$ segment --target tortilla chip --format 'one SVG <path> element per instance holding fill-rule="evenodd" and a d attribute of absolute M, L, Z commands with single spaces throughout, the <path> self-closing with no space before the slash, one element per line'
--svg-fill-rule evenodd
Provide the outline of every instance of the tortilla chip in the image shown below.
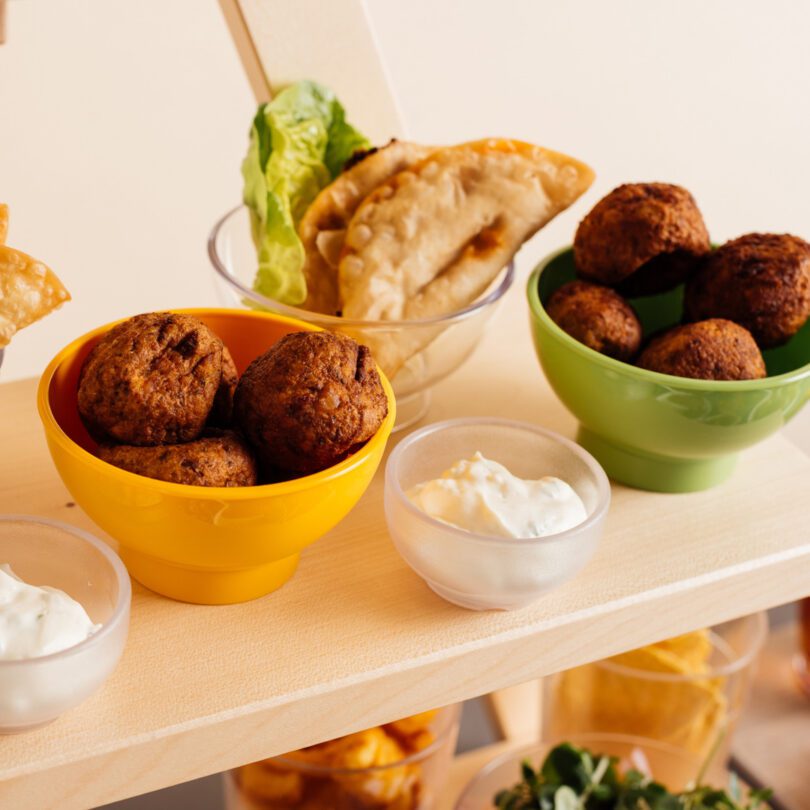
<path fill-rule="evenodd" d="M 660 649 L 669 651 L 676 656 L 688 667 L 689 671 L 696 672 L 705 671 L 712 653 L 712 646 L 709 629 L 702 629 L 679 636 L 661 641 L 651 646 Z"/>
<path fill-rule="evenodd" d="M 9 210 L 7 205 L 0 203 L 0 245 L 4 245 L 6 242 L 8 230 L 9 216 Z"/>
<path fill-rule="evenodd" d="M 5 346 L 18 330 L 40 319 L 70 299 L 70 295 L 53 272 L 44 264 L 21 252 L 0 244 L 0 347 Z"/>

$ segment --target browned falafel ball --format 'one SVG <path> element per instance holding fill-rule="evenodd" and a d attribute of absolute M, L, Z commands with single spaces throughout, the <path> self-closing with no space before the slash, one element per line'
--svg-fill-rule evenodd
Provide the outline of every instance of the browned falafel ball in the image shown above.
<path fill-rule="evenodd" d="M 638 365 L 646 369 L 676 376 L 710 380 L 744 380 L 764 378 L 767 372 L 763 358 L 751 334 L 743 327 L 725 319 L 710 319 L 689 324 L 677 326 L 652 339 L 639 358 Z"/>
<path fill-rule="evenodd" d="M 222 342 L 203 322 L 189 315 L 160 312 L 135 316 L 117 325 L 102 337 L 84 361 L 78 383 L 78 409 L 85 426 L 96 440 L 143 446 L 190 441 L 197 438 L 203 429 L 221 381 L 222 367 Z"/>
<path fill-rule="evenodd" d="M 232 423 L 233 398 L 238 380 L 237 368 L 227 347 L 223 343 L 222 354 L 222 371 L 221 378 L 208 419 L 208 424 L 215 427 L 226 428 Z"/>
<path fill-rule="evenodd" d="M 249 366 L 240 379 L 234 398 L 234 420 L 254 447 L 262 466 L 299 473 L 312 473 L 334 465 L 376 433 L 388 412 L 387 399 L 369 349 L 346 336 L 325 332 L 297 332 L 285 336 Z"/>
<path fill-rule="evenodd" d="M 732 320 L 748 329 L 761 348 L 775 347 L 788 341 L 804 324 L 810 316 L 810 244 L 799 237 L 786 234 L 754 234 L 745 235 L 726 243 L 710 254 L 701 268 L 687 284 L 684 302 L 686 319 L 693 320 L 716 317 Z"/>
<path fill-rule="evenodd" d="M 211 487 L 229 487 L 252 486 L 257 483 L 257 467 L 252 452 L 243 439 L 236 432 L 209 429 L 199 438 L 187 443 L 145 447 L 126 445 L 99 445 L 97 452 L 99 458 L 124 470 L 155 479 L 175 483 Z"/>
<path fill-rule="evenodd" d="M 649 295 L 672 289 L 687 278 L 699 260 L 710 248 L 709 234 L 693 196 L 681 186 L 662 183 L 635 183 L 621 185 L 597 203 L 581 222 L 574 238 L 574 259 L 578 274 L 581 278 L 616 288 L 625 296 Z"/>
<path fill-rule="evenodd" d="M 631 360 L 639 350 L 642 337 L 642 328 L 634 310 L 621 296 L 610 288 L 582 281 L 572 281 L 563 285 L 552 294 L 544 307 L 554 322 L 575 339 L 598 352 L 625 362 Z"/>

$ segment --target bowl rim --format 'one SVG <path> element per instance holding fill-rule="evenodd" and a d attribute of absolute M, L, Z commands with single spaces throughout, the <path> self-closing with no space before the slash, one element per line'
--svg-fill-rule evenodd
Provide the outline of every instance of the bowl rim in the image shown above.
<path fill-rule="evenodd" d="M 509 749 L 497 755 L 483 766 L 465 785 L 454 805 L 454 810 L 461 810 L 462 802 L 470 798 L 468 794 L 482 781 L 505 764 L 521 761 L 530 755 L 543 750 L 547 753 L 555 746 L 567 742 L 577 746 L 592 749 L 598 748 L 599 741 L 631 745 L 642 750 L 651 749 L 684 761 L 692 762 L 698 770 L 703 762 L 698 755 L 693 755 L 686 750 L 662 741 L 641 736 L 607 732 L 584 732 L 569 735 L 564 739 L 553 741 L 543 739 L 514 748 Z M 603 753 L 595 749 L 593 753 Z M 510 786 L 503 786 L 504 790 Z"/>
<path fill-rule="evenodd" d="M 503 277 L 498 285 L 487 294 L 461 309 L 450 313 L 412 320 L 373 320 L 351 319 L 310 311 L 284 304 L 267 297 L 244 285 L 228 270 L 217 249 L 218 239 L 222 230 L 231 219 L 243 210 L 248 211 L 247 205 L 241 204 L 226 212 L 214 225 L 207 240 L 208 255 L 215 271 L 225 282 L 251 301 L 269 311 L 283 316 L 316 324 L 332 329 L 359 329 L 370 332 L 379 331 L 388 332 L 397 329 L 406 329 L 430 326 L 445 325 L 465 320 L 500 300 L 512 286 L 516 273 L 513 259 L 506 265 Z"/>
<path fill-rule="evenodd" d="M 242 487 L 207 487 L 163 481 L 124 470 L 102 460 L 83 448 L 68 436 L 56 419 L 50 406 L 49 395 L 51 383 L 58 368 L 89 341 L 105 333 L 128 318 L 122 318 L 96 328 L 71 341 L 53 357 L 40 378 L 37 393 L 37 407 L 48 439 L 56 442 L 61 449 L 92 468 L 126 484 L 137 486 L 168 495 L 211 501 L 236 501 L 292 494 L 335 480 L 365 463 L 378 451 L 382 452 L 393 428 L 396 415 L 396 401 L 390 382 L 378 366 L 378 371 L 388 402 L 388 413 L 377 432 L 357 451 L 339 463 L 318 472 L 285 481 Z M 198 307 L 164 310 L 170 312 L 195 316 L 222 315 L 248 320 L 267 319 L 294 326 L 300 331 L 323 331 L 321 327 L 274 313 L 218 307 Z"/>
<path fill-rule="evenodd" d="M 129 574 L 121 559 L 109 545 L 85 530 L 60 521 L 34 515 L 22 514 L 0 514 L 0 523 L 22 522 L 39 524 L 68 533 L 89 544 L 103 556 L 113 569 L 118 587 L 118 596 L 112 615 L 97 631 L 78 643 L 59 651 L 45 655 L 13 660 L 0 660 L 0 670 L 43 664 L 77 655 L 100 644 L 117 630 L 122 622 L 127 621 L 131 602 L 132 590 Z"/>
<path fill-rule="evenodd" d="M 271 761 L 289 765 L 291 770 L 296 770 L 303 773 L 331 775 L 356 775 L 380 773 L 423 761 L 437 751 L 457 730 L 460 719 L 460 704 L 450 704 L 437 710 L 440 714 L 444 713 L 447 718 L 446 725 L 436 732 L 436 737 L 432 743 L 426 747 L 410 754 L 404 758 L 393 763 L 362 768 L 334 768 L 295 760 L 287 759 L 285 755 L 270 757 Z"/>
<path fill-rule="evenodd" d="M 460 417 L 433 423 L 413 432 L 398 443 L 387 459 L 385 471 L 385 487 L 409 513 L 426 525 L 459 538 L 463 542 L 468 542 L 523 547 L 564 541 L 597 524 L 603 520 L 609 508 L 611 500 L 611 486 L 605 471 L 592 455 L 575 442 L 553 431 L 528 422 L 497 417 Z M 494 427 L 505 427 L 533 433 L 561 445 L 587 465 L 596 480 L 597 502 L 593 512 L 582 522 L 566 530 L 538 537 L 516 538 L 495 536 L 466 530 L 439 520 L 425 513 L 410 500 L 400 484 L 397 468 L 404 453 L 426 437 L 439 432 L 469 426 Z"/>
<path fill-rule="evenodd" d="M 753 380 L 706 380 L 682 377 L 653 371 L 620 361 L 602 354 L 579 342 L 559 327 L 548 315 L 540 299 L 539 290 L 539 279 L 548 266 L 559 257 L 574 250 L 571 244 L 555 250 L 540 261 L 530 275 L 527 284 L 527 296 L 531 314 L 554 338 L 563 343 L 571 350 L 608 370 L 628 376 L 637 380 L 689 391 L 724 391 L 728 392 L 757 391 L 794 383 L 806 379 L 810 380 L 810 362 L 794 370 L 781 374 Z"/>

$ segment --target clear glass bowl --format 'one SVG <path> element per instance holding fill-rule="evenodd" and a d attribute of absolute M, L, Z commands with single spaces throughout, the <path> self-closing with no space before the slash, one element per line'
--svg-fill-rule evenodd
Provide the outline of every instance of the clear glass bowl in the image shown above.
<path fill-rule="evenodd" d="M 123 651 L 128 633 L 131 593 L 130 580 L 123 563 L 107 545 L 88 533 L 69 525 L 39 517 L 15 515 L 0 515 L 0 563 L 9 564 L 16 575 L 29 584 L 57 587 L 82 604 L 92 621 L 103 626 L 87 639 L 62 651 L 35 658 L 0 662 L 0 733 L 20 732 L 48 723 L 66 711 L 80 704 L 100 688 L 116 667 Z"/>
<path fill-rule="evenodd" d="M 604 472 L 592 457 L 572 441 L 535 425 L 494 418 L 468 418 L 445 421 L 422 428 L 401 441 L 387 461 L 385 480 L 385 513 L 392 540 L 407 563 L 436 593 L 451 602 L 470 609 L 515 609 L 525 606 L 572 577 L 589 561 L 601 536 L 610 501 L 610 485 Z M 515 539 L 479 535 L 449 525 L 424 514 L 405 494 L 415 484 L 437 478 L 457 461 L 477 452 L 504 465 L 513 474 L 526 480 L 555 475 L 568 483 L 582 499 L 589 515 L 583 523 L 564 532 L 539 538 Z"/>
<path fill-rule="evenodd" d="M 559 673 L 543 680 L 546 693 L 544 739 L 560 739 L 583 733 L 615 733 L 646 737 L 690 751 L 701 759 L 711 756 L 714 762 L 725 762 L 728 758 L 733 730 L 749 696 L 755 672 L 755 663 L 767 636 L 767 616 L 763 612 L 714 626 L 709 633 L 710 648 L 706 670 L 681 674 L 644 669 L 607 659 Z"/>
<path fill-rule="evenodd" d="M 437 810 L 454 756 L 461 707 L 453 705 L 438 711 L 427 728 L 429 742 L 423 749 L 383 766 L 361 768 L 329 767 L 308 760 L 320 746 L 238 768 L 224 774 L 226 802 L 226 810 L 383 810 Z M 344 744 L 363 745 L 363 735 L 380 735 L 385 727 L 376 727 L 368 731 L 342 738 L 326 745 L 331 746 Z M 374 737 L 367 736 L 368 744 L 373 744 Z"/>
<path fill-rule="evenodd" d="M 634 768 L 648 774 L 672 791 L 686 789 L 700 772 L 701 760 L 694 755 L 672 746 L 650 739 L 619 735 L 594 734 L 590 735 L 578 735 L 570 739 L 572 743 L 596 753 L 619 757 L 622 769 Z M 493 799 L 498 791 L 512 787 L 521 780 L 520 762 L 528 759 L 535 768 L 541 763 L 554 744 L 549 742 L 527 746 L 501 755 L 485 766 L 463 791 L 455 806 L 455 810 L 491 810 L 495 807 Z M 728 781 L 727 774 L 714 774 L 711 783 L 718 787 L 725 787 Z"/>
<path fill-rule="evenodd" d="M 397 400 L 397 430 L 413 424 L 424 416 L 429 406 L 430 389 L 462 364 L 480 341 L 484 326 L 494 312 L 496 305 L 512 285 L 515 273 L 513 263 L 508 265 L 482 297 L 464 309 L 445 315 L 418 320 L 398 321 L 361 321 L 325 315 L 285 305 L 254 291 L 252 287 L 257 265 L 256 251 L 251 236 L 249 211 L 244 205 L 227 212 L 215 225 L 208 239 L 208 253 L 214 269 L 218 292 L 223 304 L 262 309 L 302 320 L 328 330 L 346 333 L 372 349 L 382 369 L 391 380 Z M 403 365 L 399 361 L 405 356 L 410 357 Z"/>

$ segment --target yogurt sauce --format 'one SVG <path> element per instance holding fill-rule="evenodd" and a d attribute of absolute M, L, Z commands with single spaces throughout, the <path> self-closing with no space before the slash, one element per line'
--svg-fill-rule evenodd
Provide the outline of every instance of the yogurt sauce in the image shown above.
<path fill-rule="evenodd" d="M 432 517 L 459 528 L 479 534 L 511 538 L 527 538 L 547 536 L 567 530 L 585 521 L 587 514 L 584 504 L 572 487 L 559 478 L 549 476 L 534 480 L 524 480 L 513 475 L 508 469 L 476 452 L 472 458 L 459 460 L 439 478 L 416 485 L 407 492 L 409 499 L 420 509 Z"/>
<path fill-rule="evenodd" d="M 60 590 L 46 586 L 40 587 L 27 584 L 14 574 L 9 565 L 0 565 L 0 661 L 27 659 L 51 654 L 75 645 L 84 640 L 100 629 L 101 625 L 93 624 L 82 605 Z"/>

